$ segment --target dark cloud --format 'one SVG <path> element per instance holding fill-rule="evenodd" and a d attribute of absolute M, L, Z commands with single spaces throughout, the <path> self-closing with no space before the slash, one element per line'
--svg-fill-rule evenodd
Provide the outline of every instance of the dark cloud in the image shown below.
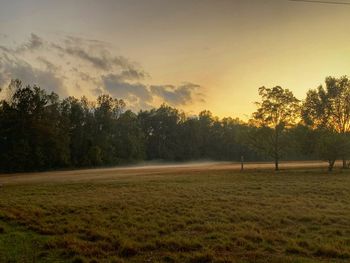
<path fill-rule="evenodd" d="M 44 66 L 45 64 L 46 69 L 49 71 L 54 72 L 58 72 L 60 69 L 60 67 L 55 65 L 55 64 L 46 59 L 46 58 L 40 56 L 37 58 L 39 62 L 41 62 Z"/>
<path fill-rule="evenodd" d="M 51 46 L 58 50 L 64 54 L 70 55 L 87 62 L 96 68 L 105 71 L 122 70 L 121 76 L 126 79 L 133 80 L 142 80 L 149 75 L 141 69 L 134 63 L 131 62 L 126 58 L 122 56 L 114 56 L 108 49 L 108 44 L 102 41 L 85 39 L 74 37 L 69 36 L 64 40 L 64 45 L 60 45 L 54 42 Z"/>
<path fill-rule="evenodd" d="M 107 43 L 101 41 L 85 39 L 69 36 L 62 40 L 54 42 L 49 42 L 32 33 L 26 42 L 14 48 L 0 46 L 0 88 L 5 86 L 12 79 L 19 78 L 26 84 L 35 84 L 63 96 L 69 96 L 65 84 L 69 83 L 70 87 L 74 87 L 77 92 L 90 92 L 96 96 L 107 92 L 116 97 L 126 100 L 130 108 L 135 110 L 150 108 L 156 97 L 171 105 L 184 105 L 195 101 L 203 101 L 203 96 L 200 92 L 200 86 L 192 83 L 184 83 L 178 86 L 170 85 L 146 85 L 142 83 L 150 76 L 137 64 L 132 62 L 123 56 L 116 56 L 111 53 Z M 37 52 L 41 52 L 37 57 Z"/>
<path fill-rule="evenodd" d="M 8 48 L 4 46 L 0 46 L 0 50 L 13 55 L 18 55 L 25 52 L 32 52 L 37 50 L 43 47 L 44 46 L 44 42 L 42 38 L 41 38 L 35 34 L 32 33 L 29 38 L 28 41 L 22 44 L 15 48 Z"/>
<path fill-rule="evenodd" d="M 2 77 L 2 86 L 7 83 L 9 83 L 11 79 L 20 79 L 24 84 L 33 85 L 37 85 L 46 89 L 49 91 L 53 91 L 61 95 L 66 96 L 67 94 L 66 90 L 63 85 L 61 78 L 55 74 L 55 72 L 41 70 L 33 67 L 28 63 L 22 60 L 18 59 L 11 59 L 8 57 L 3 58 L 1 61 L 0 74 Z"/>
<path fill-rule="evenodd" d="M 110 74 L 102 76 L 103 87 L 113 96 L 127 100 L 128 102 L 137 106 L 140 108 L 149 108 L 149 107 L 153 100 L 154 96 L 161 98 L 164 102 L 175 106 L 180 105 L 184 105 L 194 101 L 196 96 L 197 98 L 202 100 L 202 94 L 198 93 L 197 91 L 201 86 L 196 84 L 190 83 L 185 83 L 179 86 L 169 85 L 155 85 L 147 86 L 143 84 L 139 83 L 130 83 L 125 80 L 122 75 L 118 74 Z M 101 91 L 99 88 L 98 90 L 100 93 Z"/>
<path fill-rule="evenodd" d="M 0 44 L 0 50 L 4 52 L 9 53 L 9 54 L 14 52 L 15 51 L 4 46 L 1 46 Z"/>
<path fill-rule="evenodd" d="M 193 101 L 194 99 L 195 91 L 200 88 L 200 85 L 195 84 L 191 83 L 184 83 L 184 84 L 177 87 L 176 87 L 172 85 L 152 85 L 150 88 L 151 92 L 155 95 L 161 98 L 167 102 L 174 105 L 182 105 L 187 104 Z M 197 95 L 199 95 L 198 92 Z"/>
<path fill-rule="evenodd" d="M 102 54 L 100 56 L 96 56 L 92 55 L 86 51 L 79 47 L 68 47 L 63 50 L 68 54 L 74 56 L 78 58 L 86 61 L 90 63 L 97 68 L 104 70 L 109 70 L 112 68 L 112 64 L 110 58 Z"/>
<path fill-rule="evenodd" d="M 20 49 L 26 50 L 27 51 L 31 51 L 36 50 L 42 47 L 43 47 L 44 43 L 42 39 L 43 38 L 41 38 L 35 34 L 32 33 L 27 43 L 24 44 Z"/>
<path fill-rule="evenodd" d="M 116 74 L 109 74 L 101 77 L 103 84 L 105 88 L 111 95 L 131 101 L 138 101 L 138 103 L 148 103 L 152 102 L 152 95 L 144 84 L 138 83 L 131 83 L 125 82 L 121 76 Z"/>
<path fill-rule="evenodd" d="M 135 70 L 135 69 L 130 68 L 126 70 L 123 70 L 121 73 L 121 77 L 126 80 L 142 80 L 149 76 L 148 74 L 143 71 L 139 70 Z"/>
<path fill-rule="evenodd" d="M 43 57 L 39 57 L 36 59 L 45 66 L 45 69 L 37 68 L 23 59 L 24 54 L 33 52 L 42 48 L 45 42 L 37 35 L 32 33 L 27 41 L 15 48 L 0 47 L 0 87 L 4 87 L 9 83 L 11 79 L 20 79 L 24 84 L 40 86 L 50 91 L 53 91 L 63 96 L 68 95 L 62 81 L 63 77 L 58 74 L 59 69 L 52 63 Z"/>
<path fill-rule="evenodd" d="M 110 45 L 106 42 L 100 40 L 92 39 L 88 39 L 75 36 L 66 36 L 64 42 L 68 44 L 71 44 L 84 45 L 87 43 L 98 46 L 103 47 L 109 46 Z"/>

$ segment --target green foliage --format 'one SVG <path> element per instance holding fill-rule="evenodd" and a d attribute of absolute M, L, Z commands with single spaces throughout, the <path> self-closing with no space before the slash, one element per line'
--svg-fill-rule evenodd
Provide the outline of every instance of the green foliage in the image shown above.
<path fill-rule="evenodd" d="M 36 86 L 30 86 L 22 87 L 20 80 L 14 80 L 9 87 L 11 96 L 7 99 L 0 102 L 0 171 L 27 171 L 53 169 L 68 167 L 86 167 L 108 165 L 115 165 L 142 160 L 162 160 L 177 161 L 201 159 L 232 160 L 238 161 L 241 155 L 245 154 L 247 161 L 256 158 L 256 153 L 240 142 L 239 137 L 240 130 L 245 126 L 239 121 L 228 118 L 221 120 L 212 116 L 209 111 L 204 111 L 194 117 L 186 117 L 183 112 L 163 104 L 159 108 L 140 112 L 136 114 L 129 110 L 125 110 L 125 103 L 108 95 L 102 95 L 98 97 L 96 102 L 90 102 L 84 96 L 80 99 L 70 97 L 60 100 L 56 93 L 47 94 L 46 91 Z"/>
<path fill-rule="evenodd" d="M 97 146 L 92 146 L 89 150 L 87 156 L 88 154 L 88 159 L 91 165 L 96 166 L 98 166 L 102 164 L 102 153 L 101 149 Z"/>
<path fill-rule="evenodd" d="M 349 138 L 347 134 L 342 134 L 326 130 L 318 131 L 319 137 L 317 148 L 317 152 L 321 159 L 328 161 L 329 165 L 329 171 L 332 171 L 336 160 L 341 158 L 350 154 L 350 142 Z"/>
<path fill-rule="evenodd" d="M 335 131 L 339 133 L 343 133 L 350 132 L 350 80 L 345 76 L 338 79 L 333 77 L 327 77 L 325 81 L 325 87 L 319 86 L 317 90 L 309 90 L 305 101 L 302 108 L 302 118 L 306 124 L 315 128 L 324 128 Z"/>
<path fill-rule="evenodd" d="M 7 98 L 0 101 L 0 171 L 10 172 L 44 170 L 71 167 L 110 166 L 144 160 L 182 161 L 203 159 L 240 161 L 242 155 L 246 161 L 274 160 L 277 171 L 280 159 L 308 159 L 321 157 L 331 163 L 334 158 L 341 158 L 345 161 L 350 152 L 336 145 L 348 145 L 350 122 L 350 82 L 346 76 L 338 79 L 329 77 L 326 81 L 326 88 L 320 87 L 316 90 L 310 90 L 300 112 L 300 104 L 291 91 L 277 86 L 273 88 L 259 87 L 260 102 L 255 103 L 259 107 L 248 124 L 236 119 L 228 118 L 220 119 L 212 115 L 210 111 L 202 111 L 196 116 L 187 116 L 177 109 L 163 104 L 158 108 L 142 111 L 136 114 L 127 109 L 124 102 L 109 95 L 100 95 L 94 103 L 84 97 L 80 99 L 68 97 L 61 100 L 56 93 L 49 93 L 36 86 L 23 86 L 20 80 L 13 80 L 7 90 Z M 340 142 L 337 134 L 342 134 Z"/>
<path fill-rule="evenodd" d="M 22 87 L 21 81 L 12 82 L 11 87 L 14 91 L 12 98 L 8 101 L 1 101 L 0 118 L 0 143 L 1 147 L 0 154 L 0 162 L 2 169 L 12 171 L 19 170 L 19 171 L 40 169 L 41 167 L 50 168 L 65 166 L 69 161 L 69 138 L 67 135 L 67 130 L 60 114 L 60 103 L 57 95 L 53 93 L 48 94 L 43 90 L 38 87 Z"/>
<path fill-rule="evenodd" d="M 283 89 L 279 85 L 271 89 L 264 87 L 259 88 L 259 94 L 261 97 L 261 102 L 257 102 L 256 104 L 258 108 L 256 112 L 253 113 L 253 119 L 251 122 L 253 126 L 250 130 L 249 140 L 250 144 L 254 148 L 263 152 L 275 160 L 275 169 L 278 170 L 279 161 L 289 145 L 287 135 L 286 128 L 292 127 L 296 122 L 299 115 L 300 106 L 299 105 L 299 100 L 295 98 L 292 92 L 287 89 Z"/>
<path fill-rule="evenodd" d="M 310 127 L 303 125 L 299 123 L 299 124 L 288 130 L 288 142 L 287 142 L 289 146 L 287 150 L 288 150 L 288 155 L 291 156 L 296 153 L 299 158 L 294 158 L 301 160 L 315 160 L 320 158 L 316 150 L 317 144 L 319 143 L 319 139 L 318 132 Z"/>
<path fill-rule="evenodd" d="M 309 90 L 305 101 L 302 108 L 302 118 L 305 124 L 315 129 L 322 129 L 322 134 L 319 140 L 319 147 L 316 149 L 321 157 L 329 161 L 330 165 L 328 169 L 332 170 L 332 163 L 334 163 L 334 158 L 339 158 L 343 159 L 343 168 L 346 168 L 346 160 L 350 152 L 342 147 L 344 145 L 348 146 L 350 142 L 348 134 L 350 131 L 350 80 L 345 76 L 341 77 L 341 78 L 327 77 L 325 81 L 325 87 L 319 86 L 317 90 Z"/>
<path fill-rule="evenodd" d="M 294 124 L 299 116 L 299 108 L 300 110 L 299 100 L 295 98 L 293 94 L 290 90 L 281 88 L 279 85 L 271 89 L 264 87 L 259 87 L 259 94 L 261 97 L 261 102 L 256 102 L 258 109 L 253 115 L 254 120 L 261 126 L 266 126 L 275 129 L 279 129 L 281 130 Z"/>
<path fill-rule="evenodd" d="M 185 116 L 176 109 L 165 105 L 161 105 L 161 107 L 157 109 L 153 109 L 149 111 L 141 111 L 139 114 L 139 118 L 143 132 L 144 132 L 146 140 L 146 154 L 149 159 L 157 159 L 174 160 L 182 158 L 179 156 L 181 144 L 180 137 L 178 131 L 179 126 L 184 122 Z"/>

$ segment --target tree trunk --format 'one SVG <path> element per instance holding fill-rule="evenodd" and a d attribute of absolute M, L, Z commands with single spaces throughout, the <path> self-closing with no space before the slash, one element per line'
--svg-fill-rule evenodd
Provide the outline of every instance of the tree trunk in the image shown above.
<path fill-rule="evenodd" d="M 334 166 L 335 160 L 329 160 L 329 164 L 328 169 L 329 172 L 332 172 Z"/>
<path fill-rule="evenodd" d="M 343 157 L 342 161 L 343 165 L 342 163 L 343 167 L 343 169 L 347 169 L 348 168 L 347 161 L 345 157 Z"/>
<path fill-rule="evenodd" d="M 278 127 L 275 127 L 275 143 L 274 148 L 275 154 L 274 152 L 275 158 L 275 171 L 278 171 L 279 169 L 279 138 Z"/>
<path fill-rule="evenodd" d="M 278 171 L 279 169 L 279 162 L 278 158 L 275 158 L 275 171 Z"/>

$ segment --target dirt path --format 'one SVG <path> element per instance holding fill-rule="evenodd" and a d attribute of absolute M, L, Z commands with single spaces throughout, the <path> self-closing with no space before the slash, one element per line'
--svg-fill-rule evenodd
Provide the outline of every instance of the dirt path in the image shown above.
<path fill-rule="evenodd" d="M 92 180 L 105 180 L 128 176 L 136 176 L 174 173 L 191 172 L 206 171 L 210 170 L 214 171 L 225 170 L 240 170 L 240 163 L 220 162 L 203 162 L 201 163 L 171 164 L 121 167 L 109 168 L 90 169 L 66 171 L 43 172 L 37 173 L 28 173 L 4 174 L 0 175 L 0 185 L 11 184 L 35 183 L 46 182 L 66 182 Z M 302 162 L 283 162 L 279 165 L 281 169 L 301 168 L 308 168 L 327 167 L 327 162 L 318 161 Z M 261 169 L 273 169 L 273 163 L 245 163 L 244 170 Z"/>

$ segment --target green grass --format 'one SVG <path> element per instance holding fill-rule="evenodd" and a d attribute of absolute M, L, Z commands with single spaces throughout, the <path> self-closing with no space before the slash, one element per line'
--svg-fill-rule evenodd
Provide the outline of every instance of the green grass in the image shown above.
<path fill-rule="evenodd" d="M 350 172 L 338 172 L 331 174 L 319 170 L 300 171 L 282 171 L 278 173 L 267 171 L 253 171 L 242 173 L 235 171 L 216 171 L 138 176 L 126 176 L 113 179 L 76 182 L 33 183 L 6 185 L 0 189 L 0 262 L 218 262 L 350 262 Z"/>

